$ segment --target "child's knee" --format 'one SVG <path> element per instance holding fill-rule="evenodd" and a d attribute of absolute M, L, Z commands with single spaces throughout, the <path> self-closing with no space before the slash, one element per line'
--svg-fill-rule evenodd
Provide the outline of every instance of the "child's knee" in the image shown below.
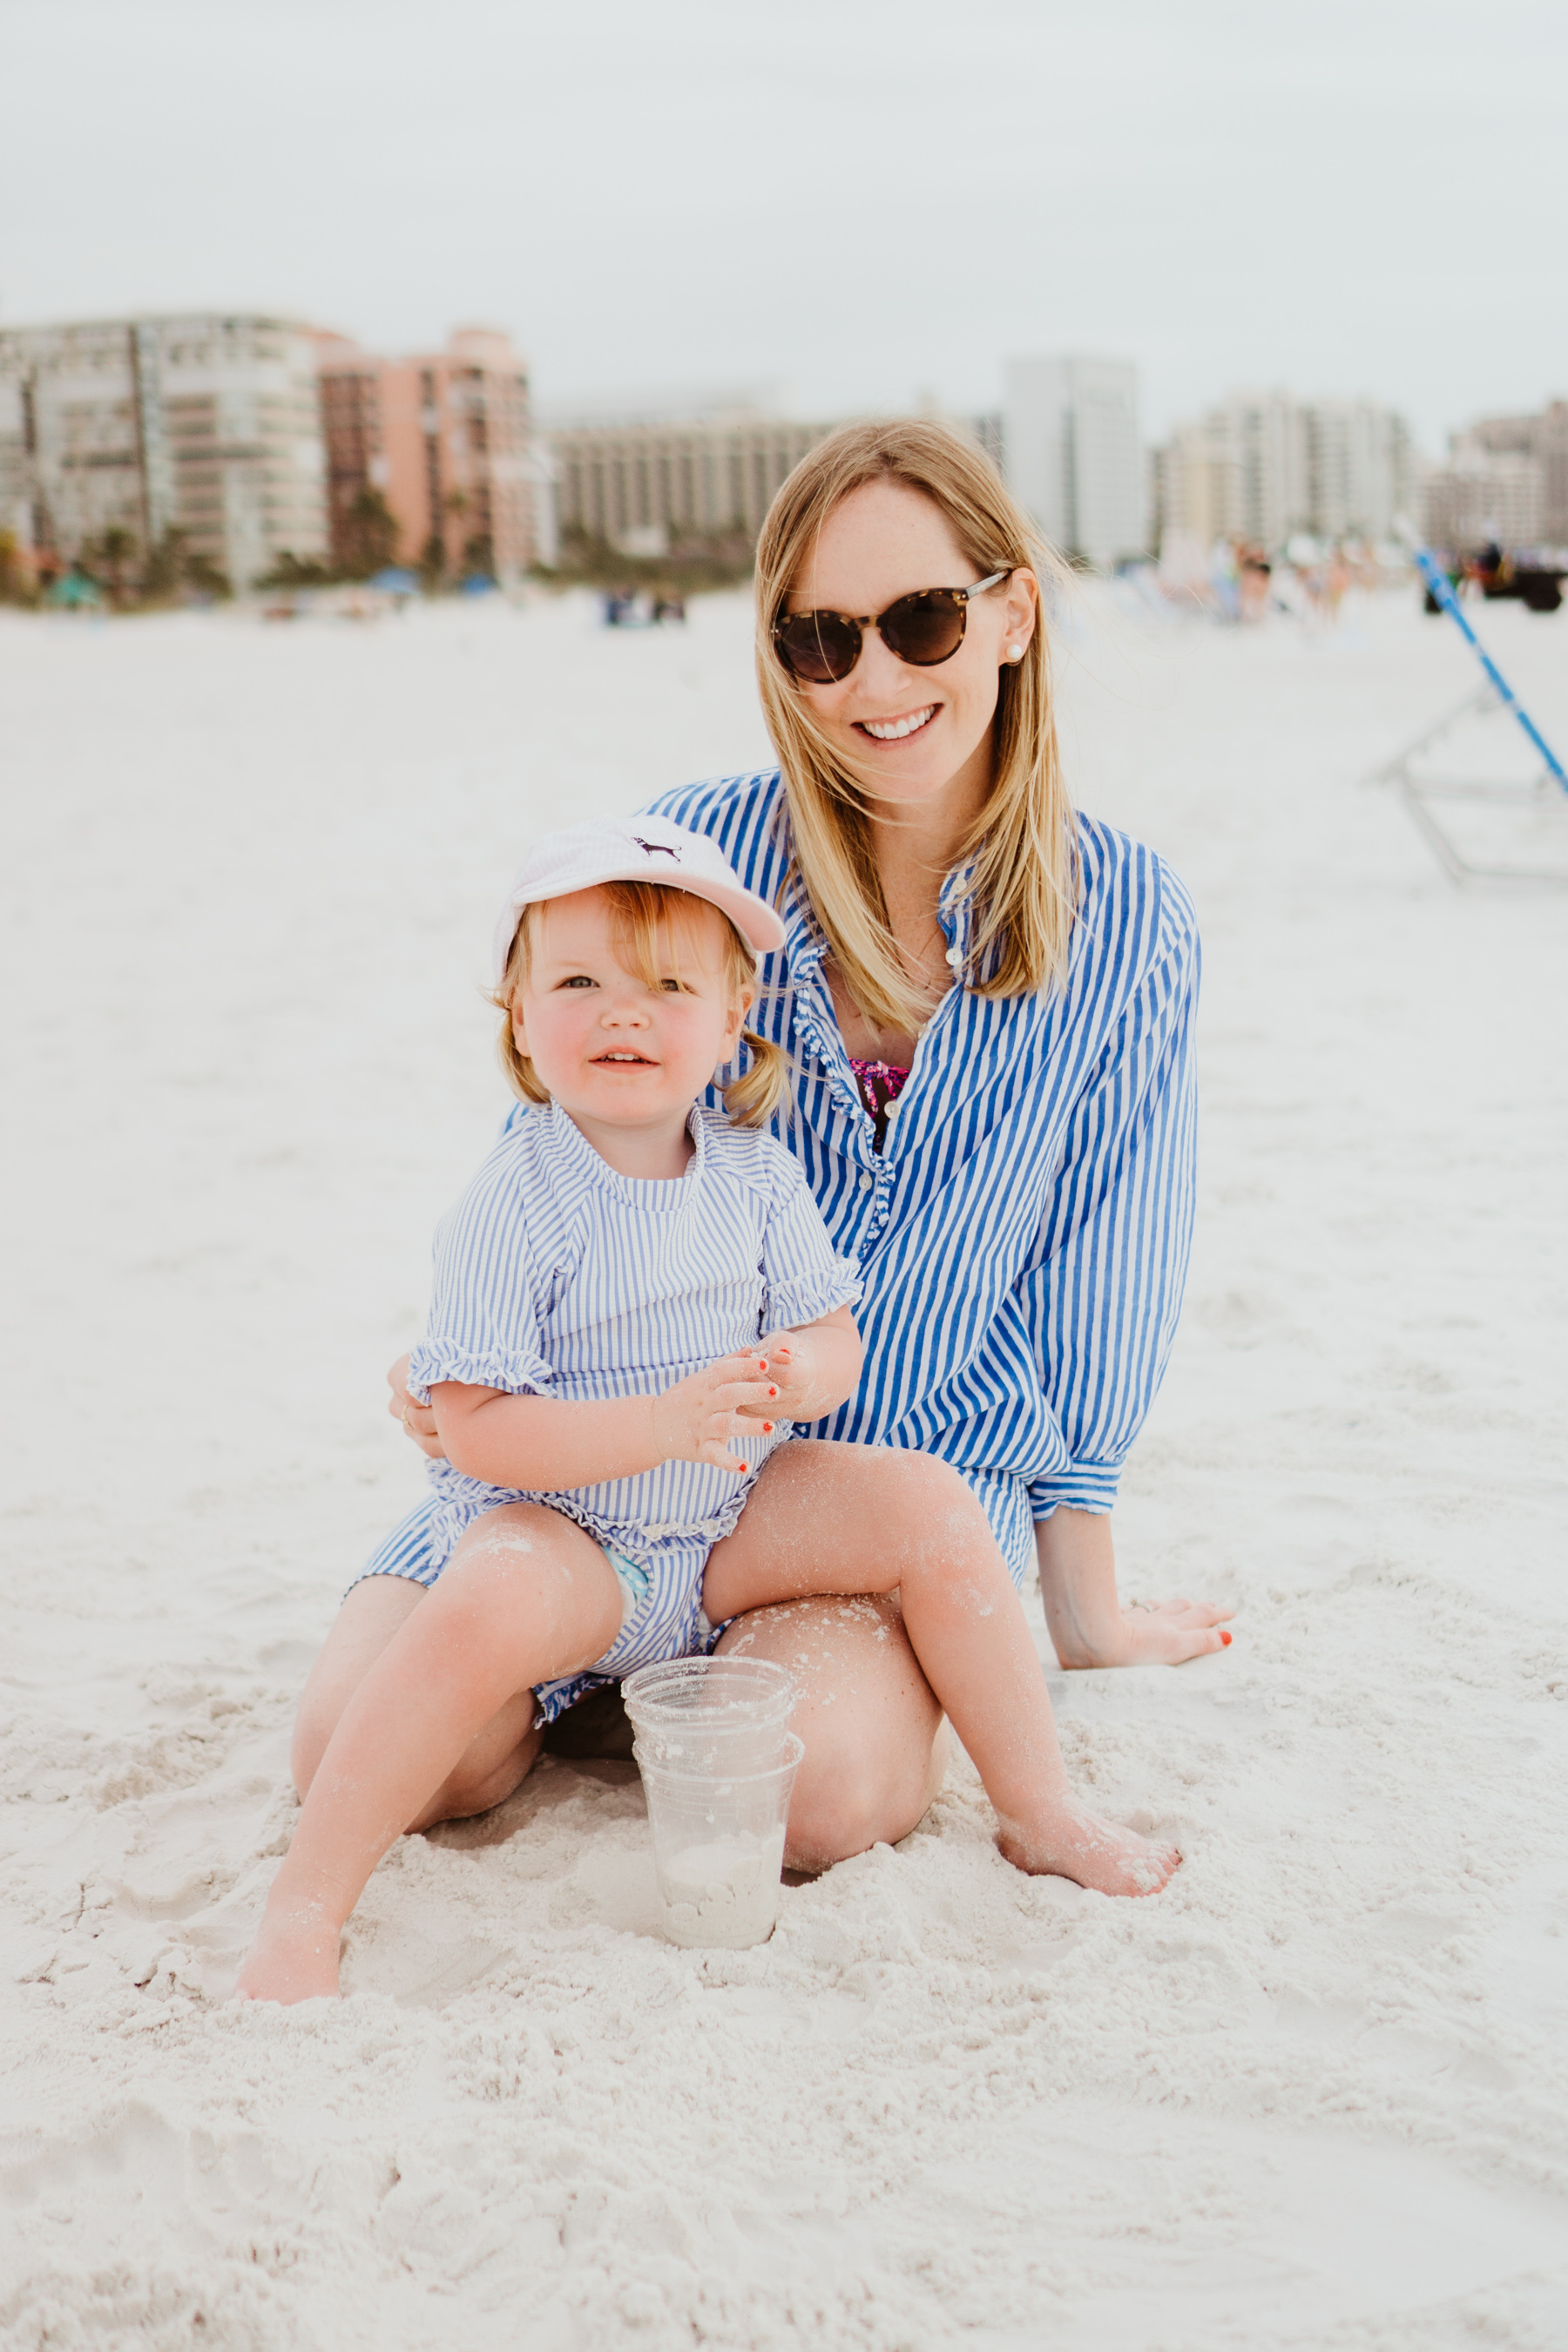
<path fill-rule="evenodd" d="M 931 1541 L 945 1549 L 987 1536 L 990 1530 L 979 1500 L 960 1473 L 950 1465 L 930 1454 L 909 1451 L 891 1455 L 882 1495 L 879 1499 L 879 1514 L 889 1534 L 923 1546 Z"/>

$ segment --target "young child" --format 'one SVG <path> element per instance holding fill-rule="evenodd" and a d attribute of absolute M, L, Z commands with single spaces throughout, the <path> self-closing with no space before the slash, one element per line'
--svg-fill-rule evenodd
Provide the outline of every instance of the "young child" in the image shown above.
<path fill-rule="evenodd" d="M 788 1444 L 770 1475 L 769 1509 L 748 1538 L 746 1499 L 792 1421 L 815 1422 L 854 1391 L 861 1369 L 854 1270 L 836 1255 L 799 1165 L 761 1126 L 784 1097 L 790 1074 L 781 1050 L 744 1032 L 759 955 L 783 944 L 778 916 L 742 886 L 713 843 L 659 819 L 585 824 L 536 845 L 497 926 L 496 967 L 504 1058 L 518 1093 L 539 1108 L 505 1135 L 438 1234 L 429 1329 L 411 1358 L 409 1390 L 432 1402 L 447 1459 L 431 1466 L 438 1495 L 437 1580 L 363 1675 L 322 1755 L 237 1989 L 241 1997 L 290 2001 L 336 1990 L 341 1930 L 378 1860 L 405 1831 L 439 1817 L 432 1800 L 485 1727 L 526 1691 L 537 1707 L 512 1784 L 533 1760 L 540 1726 L 578 1693 L 580 1675 L 611 1677 L 710 1645 L 712 1627 L 752 1609 L 821 1592 L 895 1591 L 920 1665 L 978 1769 L 1002 1823 L 1001 1850 L 1018 1865 L 1124 1895 L 1163 1887 L 1180 1856 L 1084 1812 L 1068 1790 L 1045 1685 L 1018 1597 L 979 1503 L 954 1471 L 921 1454 L 826 1442 Z M 727 1118 L 695 1107 L 718 1066 L 734 1064 L 743 1039 L 751 1066 L 724 1089 Z"/>

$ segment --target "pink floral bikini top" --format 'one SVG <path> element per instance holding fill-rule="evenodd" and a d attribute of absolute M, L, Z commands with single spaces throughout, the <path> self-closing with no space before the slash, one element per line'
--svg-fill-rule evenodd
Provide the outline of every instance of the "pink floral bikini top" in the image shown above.
<path fill-rule="evenodd" d="M 888 1108 L 899 1096 L 910 1075 L 909 1069 L 879 1061 L 862 1060 L 850 1057 L 850 1066 L 855 1076 L 865 1107 L 876 1122 L 875 1145 L 880 1150 L 886 1134 Z"/>

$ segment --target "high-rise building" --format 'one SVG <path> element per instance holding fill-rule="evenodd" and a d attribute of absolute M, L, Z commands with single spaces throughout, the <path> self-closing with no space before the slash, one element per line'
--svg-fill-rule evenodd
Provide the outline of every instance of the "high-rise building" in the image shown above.
<path fill-rule="evenodd" d="M 1324 400 L 1304 404 L 1309 530 L 1329 541 L 1390 539 L 1396 517 L 1412 517 L 1417 499 L 1415 444 L 1407 420 L 1399 413 L 1367 400 Z"/>
<path fill-rule="evenodd" d="M 1461 556 L 1476 553 L 1490 542 L 1509 551 L 1541 546 L 1552 537 L 1544 529 L 1542 466 L 1530 449 L 1489 446 L 1473 434 L 1452 436 L 1447 461 L 1429 469 L 1423 484 L 1422 523 L 1424 536 L 1430 546 Z"/>
<path fill-rule="evenodd" d="M 287 552 L 307 561 L 323 557 L 327 544 L 322 450 L 312 341 L 296 322 L 252 315 L 198 314 L 0 331 L 0 524 L 37 558 L 74 562 L 111 531 L 132 543 L 134 563 L 177 539 L 185 550 L 239 588 L 247 587 Z"/>
<path fill-rule="evenodd" d="M 1426 531 L 1431 543 L 1462 553 L 1494 539 L 1506 547 L 1568 547 L 1568 401 L 1555 399 L 1538 414 L 1482 418 L 1451 438 L 1447 463 L 1429 471 L 1425 487 Z"/>
<path fill-rule="evenodd" d="M 1397 515 L 1412 511 L 1415 492 L 1414 446 L 1408 425 L 1400 414 L 1363 399 L 1302 402 L 1278 391 L 1237 394 L 1174 431 L 1155 459 L 1158 535 L 1164 545 L 1175 534 L 1205 549 L 1218 539 L 1239 539 L 1267 549 L 1279 548 L 1295 533 L 1308 533 L 1329 540 L 1386 540 Z"/>
<path fill-rule="evenodd" d="M 1138 428 L 1136 369 L 1130 362 L 1074 356 L 1014 358 L 1005 364 L 1002 437 L 1008 486 L 1053 545 L 1101 569 L 1145 549 L 1144 463 Z"/>
<path fill-rule="evenodd" d="M 754 543 L 773 496 L 801 458 L 836 428 L 830 424 L 796 422 L 766 413 L 761 400 L 740 394 L 668 404 L 685 415 L 641 414 L 628 401 L 618 415 L 564 416 L 549 426 L 548 436 L 556 469 L 556 499 L 561 530 L 608 541 L 625 552 L 658 554 L 679 540 Z"/>
<path fill-rule="evenodd" d="M 390 511 L 396 537 L 382 554 L 445 573 L 483 572 L 508 582 L 539 561 L 549 525 L 538 510 L 547 472 L 532 445 L 528 373 L 503 332 L 467 328 L 452 334 L 446 352 L 393 361 L 374 356 L 343 337 L 321 335 L 318 343 L 333 557 L 347 567 L 361 556 L 378 499 Z"/>

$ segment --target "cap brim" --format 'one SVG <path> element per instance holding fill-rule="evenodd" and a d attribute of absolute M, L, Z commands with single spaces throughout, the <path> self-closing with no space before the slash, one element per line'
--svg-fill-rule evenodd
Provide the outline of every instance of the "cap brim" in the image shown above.
<path fill-rule="evenodd" d="M 678 881 L 649 875 L 646 863 L 635 866 L 616 862 L 573 879 L 571 892 L 518 887 L 509 899 L 496 928 L 493 950 L 495 985 L 501 985 L 520 916 L 526 906 L 619 881 L 651 881 L 710 902 L 727 917 L 756 956 L 782 949 L 786 936 L 783 920 L 763 898 L 740 886 L 682 872 Z"/>

